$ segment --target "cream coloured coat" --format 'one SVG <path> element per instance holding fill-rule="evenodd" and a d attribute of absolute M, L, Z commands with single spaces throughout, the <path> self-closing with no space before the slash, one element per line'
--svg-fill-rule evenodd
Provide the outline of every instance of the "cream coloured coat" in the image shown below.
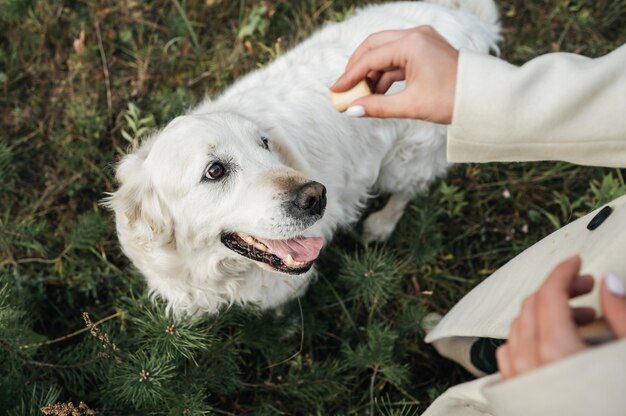
<path fill-rule="evenodd" d="M 607 55 L 596 60 L 565 53 L 543 55 L 518 68 L 492 57 L 461 51 L 458 72 L 456 98 L 453 121 L 448 131 L 448 158 L 450 162 L 473 162 L 559 160 L 580 164 L 626 168 L 626 44 Z M 497 374 L 453 387 L 435 401 L 422 416 L 489 415 L 501 416 L 566 415 L 596 415 L 609 416 L 626 415 L 626 339 L 603 345 L 506 381 L 501 380 Z M 535 244 L 505 265 L 464 297 L 427 336 L 428 343 L 460 336 L 505 338 L 524 298 L 535 291 L 555 265 L 571 255 L 580 254 L 583 260 L 583 271 L 599 279 L 610 271 L 626 277 L 626 195 L 611 202 L 613 212 L 597 229 L 590 231 L 586 227 L 597 211 L 575 221 Z M 577 304 L 598 307 L 598 295 L 596 291 L 576 300 Z"/>

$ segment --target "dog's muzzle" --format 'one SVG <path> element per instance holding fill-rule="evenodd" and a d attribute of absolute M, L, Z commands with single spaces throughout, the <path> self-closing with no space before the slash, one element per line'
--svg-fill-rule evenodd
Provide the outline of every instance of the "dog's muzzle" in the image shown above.
<path fill-rule="evenodd" d="M 227 232 L 221 235 L 221 241 L 228 248 L 237 253 L 254 261 L 265 263 L 274 270 L 289 274 L 303 274 L 311 268 L 314 260 L 318 257 L 324 243 L 322 237 L 295 237 L 287 239 L 272 239 L 255 236 L 240 232 Z M 326 205 L 326 188 L 320 183 L 312 181 L 299 186 L 290 193 L 292 197 L 283 203 L 283 208 L 290 217 L 297 221 L 299 227 L 303 229 L 311 225 L 322 218 Z"/>

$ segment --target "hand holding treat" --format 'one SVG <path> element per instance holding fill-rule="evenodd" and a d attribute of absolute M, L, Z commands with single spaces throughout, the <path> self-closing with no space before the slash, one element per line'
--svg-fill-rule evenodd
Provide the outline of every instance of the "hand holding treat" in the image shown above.
<path fill-rule="evenodd" d="M 421 26 L 412 29 L 383 31 L 370 36 L 357 48 L 348 62 L 345 72 L 330 89 L 335 93 L 346 91 L 362 80 L 367 79 L 371 81 L 373 94 L 362 96 L 349 104 L 345 114 L 355 117 L 366 116 L 384 118 L 414 118 L 447 124 L 451 122 L 455 95 L 458 51 L 430 26 Z M 395 81 L 406 81 L 405 90 L 392 95 L 384 95 Z"/>
<path fill-rule="evenodd" d="M 591 327 L 582 327 L 593 322 L 596 318 L 594 309 L 583 307 L 572 308 L 569 304 L 569 299 L 590 292 L 594 285 L 593 276 L 580 274 L 581 258 L 576 256 L 559 263 L 538 290 L 524 301 L 519 316 L 512 324 L 507 343 L 497 350 L 498 367 L 503 378 L 509 378 L 519 375 L 590 348 L 590 344 L 609 340 L 626 338 L 626 286 L 619 276 L 610 273 L 601 281 L 600 296 L 604 321 L 595 321 L 594 325 L 600 327 L 600 335 L 605 331 L 604 337 L 598 338 L 598 331 L 587 332 Z"/>

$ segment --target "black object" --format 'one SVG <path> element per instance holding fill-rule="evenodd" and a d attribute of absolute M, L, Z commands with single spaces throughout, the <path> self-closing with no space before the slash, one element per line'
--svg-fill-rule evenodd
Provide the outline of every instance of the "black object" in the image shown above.
<path fill-rule="evenodd" d="M 482 338 L 478 338 L 472 345 L 470 351 L 470 359 L 472 364 L 479 370 L 487 374 L 492 374 L 498 371 L 496 356 L 496 349 L 501 345 L 505 343 L 506 339 Z"/>
<path fill-rule="evenodd" d="M 611 207 L 610 206 L 606 206 L 601 210 L 600 210 L 588 224 L 587 229 L 592 231 L 599 227 L 613 211 Z"/>
<path fill-rule="evenodd" d="M 323 213 L 327 202 L 326 193 L 326 189 L 322 184 L 312 181 L 307 183 L 306 183 L 300 187 L 295 191 L 295 196 L 292 202 L 293 206 L 296 208 L 295 211 L 298 216 L 304 215 L 307 216 L 321 216 Z"/>

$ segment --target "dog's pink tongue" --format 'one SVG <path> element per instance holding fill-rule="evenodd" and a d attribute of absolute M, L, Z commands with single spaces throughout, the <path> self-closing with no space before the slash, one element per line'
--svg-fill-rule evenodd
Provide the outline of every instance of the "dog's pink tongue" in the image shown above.
<path fill-rule="evenodd" d="M 258 239 L 270 249 L 268 250 L 282 259 L 286 259 L 289 254 L 295 261 L 302 262 L 311 262 L 317 258 L 323 245 L 323 239 L 318 237 L 314 237 L 310 238 L 299 238 L 287 240 L 272 240 Z"/>

